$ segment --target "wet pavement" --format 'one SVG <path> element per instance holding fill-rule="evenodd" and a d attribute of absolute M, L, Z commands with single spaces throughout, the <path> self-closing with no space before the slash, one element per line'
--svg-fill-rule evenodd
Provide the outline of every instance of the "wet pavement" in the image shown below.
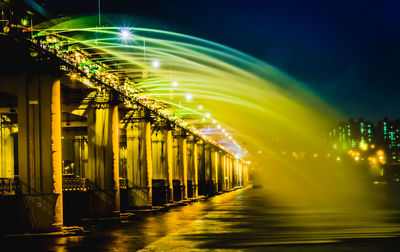
<path fill-rule="evenodd" d="M 8 237 L 2 240 L 2 245 L 12 244 L 12 251 L 21 251 L 25 250 L 42 251 L 397 251 L 400 244 L 400 208 L 383 204 L 372 208 L 360 208 L 344 207 L 339 209 L 302 207 L 294 207 L 284 201 L 280 201 L 262 189 L 242 189 L 211 198 L 205 201 L 195 202 L 185 206 L 173 208 L 166 212 L 160 212 L 143 215 L 139 218 L 114 222 L 100 222 L 89 224 L 84 228 L 90 232 L 78 236 L 60 237 Z"/>

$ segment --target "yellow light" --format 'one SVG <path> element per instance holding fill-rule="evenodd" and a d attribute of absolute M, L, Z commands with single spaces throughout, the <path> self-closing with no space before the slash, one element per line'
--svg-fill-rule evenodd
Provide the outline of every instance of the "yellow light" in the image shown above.
<path fill-rule="evenodd" d="M 314 158 L 316 158 L 318 157 L 318 154 L 314 153 L 313 157 L 314 155 Z"/>
<path fill-rule="evenodd" d="M 340 161 L 341 160 L 340 157 L 336 157 L 338 158 L 335 160 Z"/>
<path fill-rule="evenodd" d="M 383 150 L 379 150 L 378 152 L 377 150 L 377 155 L 379 156 L 383 156 L 384 154 Z"/>
<path fill-rule="evenodd" d="M 356 155 L 355 160 L 358 161 L 359 159 L 358 155 L 357 157 Z"/>
<path fill-rule="evenodd" d="M 375 145 L 373 143 L 371 146 L 371 149 L 374 149 L 375 147 Z"/>
<path fill-rule="evenodd" d="M 383 160 L 383 156 L 380 156 L 379 159 L 382 160 Z"/>
<path fill-rule="evenodd" d="M 368 144 L 366 144 L 363 142 L 360 143 L 360 148 L 365 151 L 366 150 L 368 149 Z"/>

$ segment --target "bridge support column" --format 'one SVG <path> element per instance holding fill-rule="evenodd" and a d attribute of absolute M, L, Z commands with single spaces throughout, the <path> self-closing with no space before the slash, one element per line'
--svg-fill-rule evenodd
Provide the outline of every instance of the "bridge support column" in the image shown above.
<path fill-rule="evenodd" d="M 204 156 L 205 164 L 205 172 L 206 190 L 206 195 L 208 196 L 213 194 L 212 191 L 213 193 L 212 187 L 213 189 L 213 174 L 212 155 L 212 150 L 210 145 L 206 144 L 205 147 L 205 158 Z"/>
<path fill-rule="evenodd" d="M 243 186 L 243 161 L 239 160 L 237 162 L 238 166 L 237 167 L 237 186 Z"/>
<path fill-rule="evenodd" d="M 138 112 L 141 118 L 140 122 L 130 123 L 128 124 L 126 129 L 127 139 L 127 168 L 128 190 L 128 208 L 134 209 L 137 208 L 144 208 L 152 206 L 152 180 L 153 176 L 152 165 L 151 136 L 151 125 L 149 119 L 149 111 L 146 109 Z"/>
<path fill-rule="evenodd" d="M 60 81 L 53 76 L 39 74 L 37 75 L 21 78 L 13 83 L 12 78 L 7 82 L 7 85 L 18 87 L 16 94 L 18 97 L 18 147 L 19 183 L 25 207 L 20 207 L 27 210 L 27 221 L 32 229 L 40 231 L 62 231 L 63 223 L 62 171 L 61 150 L 61 112 L 60 89 Z"/>
<path fill-rule="evenodd" d="M 182 196 L 185 201 L 187 199 L 188 185 L 187 181 L 188 175 L 188 164 L 187 147 L 186 136 L 182 135 L 180 135 L 178 139 L 178 167 L 180 171 L 182 183 L 182 191 L 183 189 Z"/>
<path fill-rule="evenodd" d="M 249 164 L 244 164 L 243 171 L 243 185 L 246 186 L 248 185 L 249 173 Z"/>
<path fill-rule="evenodd" d="M 218 176 L 219 158 L 219 154 L 218 150 L 214 149 L 211 149 L 211 169 L 212 187 L 212 194 L 216 194 L 218 191 Z"/>
<path fill-rule="evenodd" d="M 90 199 L 89 214 L 92 216 L 110 216 L 114 214 L 119 214 L 120 208 L 119 173 L 119 155 L 118 118 L 118 106 L 111 103 L 99 103 L 94 105 L 95 107 L 90 109 L 88 113 L 88 166 L 84 176 L 89 180 L 92 193 Z"/>
<path fill-rule="evenodd" d="M 239 160 L 235 158 L 234 162 L 235 166 L 234 164 L 234 169 L 233 178 L 234 184 L 233 186 L 235 187 L 240 186 L 239 175 L 239 169 L 240 167 Z"/>
<path fill-rule="evenodd" d="M 205 144 L 203 140 L 201 140 L 197 143 L 198 157 L 198 173 L 197 171 L 198 177 L 198 194 L 201 195 L 206 195 L 206 177 L 205 158 Z"/>
<path fill-rule="evenodd" d="M 12 135 L 13 130 L 12 125 L 8 123 L 9 119 L 6 115 L 0 115 L 0 178 L 14 179 L 14 138 Z"/>
<path fill-rule="evenodd" d="M 232 180 L 233 164 L 233 159 L 231 155 L 228 155 L 228 174 L 227 172 L 228 180 L 228 190 L 231 190 L 233 188 L 232 185 Z"/>
<path fill-rule="evenodd" d="M 222 172 L 222 178 L 223 176 L 222 187 L 223 191 L 227 191 L 229 189 L 228 182 L 228 154 L 224 153 L 222 157 L 223 160 L 222 165 L 223 163 Z"/>
<path fill-rule="evenodd" d="M 152 153 L 153 161 L 152 159 L 153 171 L 153 198 L 153 205 L 163 205 L 171 201 L 173 196 L 171 195 L 172 191 L 172 159 L 172 132 L 167 127 L 162 125 L 161 127 L 152 134 Z"/>
<path fill-rule="evenodd" d="M 167 128 L 165 137 L 166 145 L 166 160 L 165 160 L 167 167 L 167 172 L 168 190 L 168 200 L 169 202 L 173 202 L 174 198 L 173 181 L 173 141 L 172 130 Z"/>
<path fill-rule="evenodd" d="M 217 192 L 223 192 L 224 176 L 224 170 L 223 172 L 224 164 L 223 153 L 220 151 L 218 151 L 218 167 L 217 165 L 218 173 L 218 179 Z"/>
<path fill-rule="evenodd" d="M 197 140 L 194 136 L 190 136 L 188 139 L 188 198 L 197 198 L 198 196 L 198 170 L 198 155 L 197 144 Z"/>

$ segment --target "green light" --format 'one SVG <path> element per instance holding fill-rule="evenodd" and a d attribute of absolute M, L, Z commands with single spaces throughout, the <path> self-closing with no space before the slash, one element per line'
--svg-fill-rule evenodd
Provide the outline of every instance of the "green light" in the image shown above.
<path fill-rule="evenodd" d="M 21 24 L 24 26 L 28 26 L 29 24 L 29 20 L 27 18 L 23 18 L 22 20 L 21 18 Z"/>

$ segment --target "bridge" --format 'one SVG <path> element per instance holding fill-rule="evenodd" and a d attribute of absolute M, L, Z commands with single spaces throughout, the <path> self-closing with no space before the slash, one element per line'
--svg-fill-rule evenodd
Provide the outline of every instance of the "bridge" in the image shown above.
<path fill-rule="evenodd" d="M 41 34 L 32 37 L 32 31 L 14 25 L 11 31 L 0 35 L 0 56 L 2 63 L 0 70 L 0 190 L 3 211 L 1 223 L 37 231 L 59 231 L 63 229 L 65 219 L 80 218 L 115 217 L 124 212 L 184 202 L 214 195 L 247 185 L 249 164 L 215 139 L 202 133 L 186 120 L 169 112 L 169 105 L 147 97 L 145 91 L 131 87 L 124 71 L 115 71 L 113 64 L 94 60 L 97 51 L 90 49 L 66 50 L 59 42 L 66 39 L 57 35 Z"/>

